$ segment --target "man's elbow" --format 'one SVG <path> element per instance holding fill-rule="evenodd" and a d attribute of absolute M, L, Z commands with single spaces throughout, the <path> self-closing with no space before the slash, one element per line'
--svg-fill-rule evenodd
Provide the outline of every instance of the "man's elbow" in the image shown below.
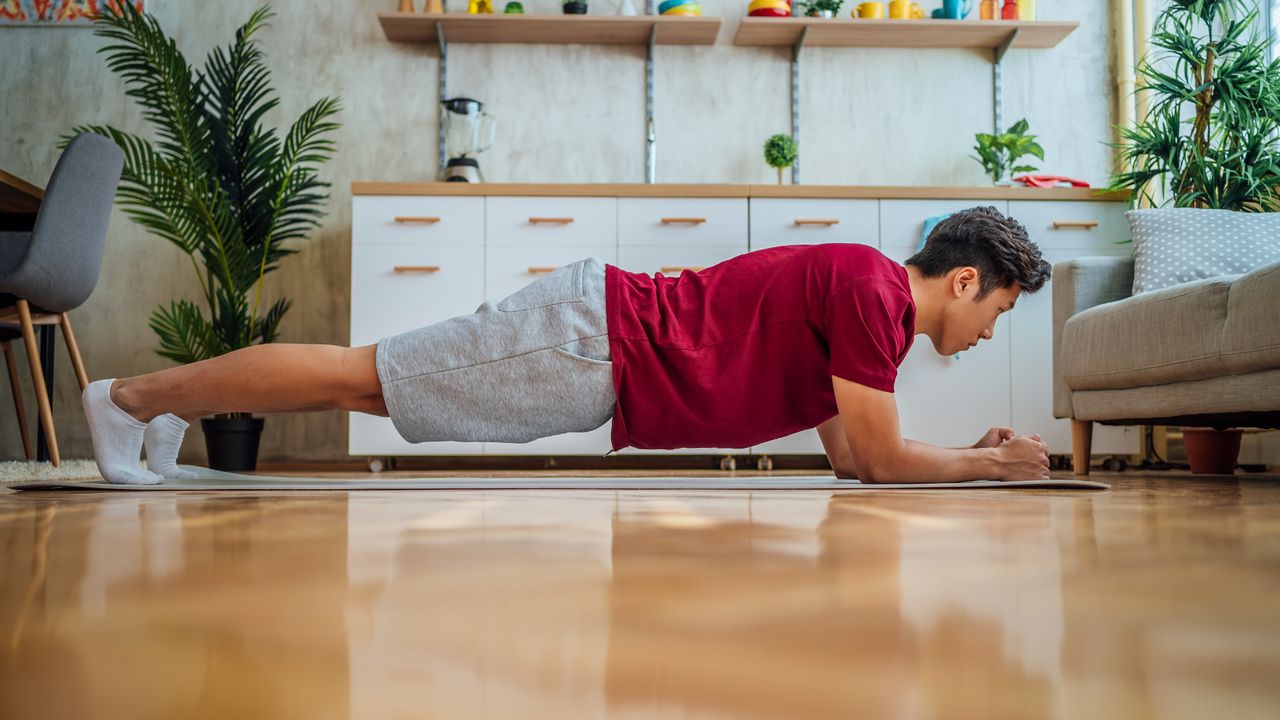
<path fill-rule="evenodd" d="M 859 480 L 864 483 L 871 484 L 889 484 L 897 482 L 896 477 L 895 465 L 892 458 L 877 458 L 876 460 L 859 463 Z"/>

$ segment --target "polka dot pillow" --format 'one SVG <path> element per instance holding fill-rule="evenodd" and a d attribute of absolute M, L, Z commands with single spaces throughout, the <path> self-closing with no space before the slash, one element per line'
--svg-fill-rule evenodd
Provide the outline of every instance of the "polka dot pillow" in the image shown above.
<path fill-rule="evenodd" d="M 1244 274 L 1261 267 L 1280 261 L 1280 213 L 1256 213 L 1188 208 L 1135 209 L 1126 213 L 1131 229 L 1135 265 L 1132 293 L 1137 294 L 1210 277 Z"/>

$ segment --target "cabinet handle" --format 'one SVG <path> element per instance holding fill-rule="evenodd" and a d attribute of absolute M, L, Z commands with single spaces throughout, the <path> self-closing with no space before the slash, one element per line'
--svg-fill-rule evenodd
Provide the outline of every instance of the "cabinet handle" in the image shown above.
<path fill-rule="evenodd" d="M 394 266 L 392 270 L 396 273 L 432 273 L 440 271 L 440 266 Z"/>
<path fill-rule="evenodd" d="M 530 217 L 527 221 L 531 224 L 570 224 L 574 222 L 574 218 L 570 217 Z"/>
<path fill-rule="evenodd" d="M 664 273 L 677 273 L 686 270 L 692 270 L 696 272 L 705 269 L 705 266 L 662 266 L 660 272 Z"/>
<path fill-rule="evenodd" d="M 1074 229 L 1091 230 L 1099 225 L 1099 221 L 1054 221 L 1052 225 L 1054 229 Z"/>
<path fill-rule="evenodd" d="M 533 274 L 546 273 L 553 272 L 559 268 L 552 266 L 530 266 L 527 270 L 528 273 Z"/>
<path fill-rule="evenodd" d="M 394 216 L 394 222 L 399 224 L 414 223 L 435 224 L 441 221 L 441 217 L 431 216 Z"/>
<path fill-rule="evenodd" d="M 665 225 L 670 224 L 702 224 L 707 222 L 706 218 L 684 217 L 663 217 L 660 222 Z"/>
<path fill-rule="evenodd" d="M 797 219 L 793 221 L 796 226 L 813 225 L 817 225 L 832 226 L 840 223 L 838 219 Z"/>

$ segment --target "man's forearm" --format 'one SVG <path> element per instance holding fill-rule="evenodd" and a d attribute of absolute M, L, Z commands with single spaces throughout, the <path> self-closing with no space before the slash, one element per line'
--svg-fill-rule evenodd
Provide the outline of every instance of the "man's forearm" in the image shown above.
<path fill-rule="evenodd" d="M 886 483 L 949 482 L 984 479 L 996 479 L 997 467 L 993 448 L 942 448 L 911 440 L 904 440 L 901 450 L 871 477 L 865 477 L 866 473 L 860 473 L 864 482 Z"/>

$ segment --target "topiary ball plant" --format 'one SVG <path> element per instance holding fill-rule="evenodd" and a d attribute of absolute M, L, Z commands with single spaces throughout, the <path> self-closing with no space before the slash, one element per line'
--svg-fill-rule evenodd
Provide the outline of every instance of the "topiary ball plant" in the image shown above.
<path fill-rule="evenodd" d="M 764 157 L 766 162 L 777 170 L 778 176 L 778 184 L 782 185 L 782 169 L 789 167 L 796 161 L 798 154 L 798 145 L 794 138 L 785 134 L 775 134 L 769 138 L 764 145 Z"/>

